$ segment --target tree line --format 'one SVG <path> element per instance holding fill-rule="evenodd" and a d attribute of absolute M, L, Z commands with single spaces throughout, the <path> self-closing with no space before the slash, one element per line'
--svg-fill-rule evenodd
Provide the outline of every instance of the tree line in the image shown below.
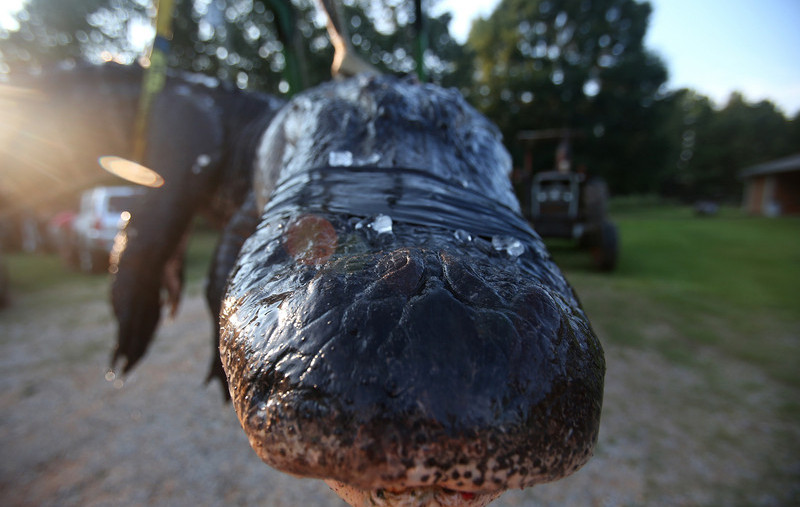
<path fill-rule="evenodd" d="M 459 89 L 467 99 L 499 126 L 517 165 L 521 165 L 525 149 L 517 137 L 522 130 L 567 129 L 573 133 L 573 165 L 605 178 L 616 194 L 655 193 L 685 199 L 737 200 L 742 192 L 738 174 L 746 166 L 795 153 L 800 149 L 800 112 L 789 119 L 770 101 L 752 103 L 736 93 L 719 109 L 708 98 L 691 90 L 666 90 L 667 68 L 663 61 L 643 44 L 652 9 L 649 3 L 632 0 L 502 0 L 490 16 L 475 22 L 465 44 L 458 43 L 449 32 L 450 13 L 431 16 L 437 0 L 424 3 L 426 52 L 419 63 L 412 55 L 416 37 L 414 4 L 408 0 L 343 0 L 343 14 L 355 50 L 383 72 L 412 73 L 420 63 L 432 82 Z M 332 50 L 313 0 L 175 0 L 173 30 L 168 63 L 171 68 L 201 73 L 231 81 L 240 87 L 288 95 L 328 79 Z M 151 33 L 152 0 L 30 0 L 14 17 L 12 26 L 0 27 L 0 79 L 54 65 L 74 65 L 77 61 L 135 63 Z M 534 169 L 551 169 L 555 145 L 542 144 L 532 147 Z M 290 58 L 297 62 L 293 76 L 289 76 Z"/>

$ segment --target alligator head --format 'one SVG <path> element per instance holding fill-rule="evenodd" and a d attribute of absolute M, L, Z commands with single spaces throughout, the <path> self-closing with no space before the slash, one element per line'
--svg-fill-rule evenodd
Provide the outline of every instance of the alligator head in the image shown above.
<path fill-rule="evenodd" d="M 526 487 L 567 476 L 588 461 L 598 436 L 605 365 L 603 351 L 575 295 L 536 234 L 521 217 L 508 178 L 510 159 L 494 126 L 464 102 L 458 92 L 389 77 L 371 77 L 331 83 L 296 97 L 276 118 L 263 137 L 256 173 L 260 225 L 245 243 L 231 276 L 221 315 L 221 354 L 236 411 L 254 449 L 265 463 L 292 474 L 323 479 L 352 505 L 486 505 L 507 489 Z"/>

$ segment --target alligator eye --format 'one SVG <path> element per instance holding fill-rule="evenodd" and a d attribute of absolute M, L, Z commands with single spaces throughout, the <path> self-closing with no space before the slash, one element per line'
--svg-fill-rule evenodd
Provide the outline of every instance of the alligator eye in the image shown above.
<path fill-rule="evenodd" d="M 303 215 L 290 224 L 284 236 L 284 245 L 289 254 L 299 263 L 310 265 L 317 265 L 322 264 L 328 260 L 336 250 L 338 243 L 338 237 L 332 224 L 324 218 L 314 215 Z"/>

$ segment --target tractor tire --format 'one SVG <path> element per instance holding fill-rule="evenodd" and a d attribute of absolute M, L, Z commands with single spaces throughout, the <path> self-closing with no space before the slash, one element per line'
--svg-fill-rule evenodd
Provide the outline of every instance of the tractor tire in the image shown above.
<path fill-rule="evenodd" d="M 582 193 L 584 212 L 587 222 L 591 224 L 597 224 L 598 226 L 605 221 L 608 213 L 609 191 L 608 186 L 604 179 L 595 177 L 587 181 L 584 186 Z"/>
<path fill-rule="evenodd" d="M 610 272 L 616 268 L 619 251 L 619 239 L 618 230 L 615 224 L 606 220 L 602 224 L 595 233 L 593 243 L 590 247 L 590 251 L 596 268 L 601 271 Z"/>

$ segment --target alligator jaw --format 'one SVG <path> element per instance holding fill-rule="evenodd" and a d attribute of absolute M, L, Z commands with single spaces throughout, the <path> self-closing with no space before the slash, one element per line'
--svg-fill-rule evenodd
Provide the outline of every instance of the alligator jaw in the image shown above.
<path fill-rule="evenodd" d="M 557 291 L 547 291 L 536 279 L 526 280 L 513 264 L 501 266 L 476 252 L 432 251 L 422 246 L 334 257 L 321 266 L 294 265 L 287 253 L 277 254 L 283 261 L 262 272 L 265 279 L 241 284 L 241 296 L 228 299 L 223 313 L 222 355 L 237 413 L 255 451 L 267 464 L 295 475 L 340 481 L 358 491 L 405 491 L 400 498 L 426 491 L 452 491 L 479 494 L 526 487 L 567 476 L 588 461 L 597 438 L 602 390 L 602 352 L 583 316 Z M 260 231 L 252 247 L 258 252 L 278 252 L 268 237 L 285 227 L 269 226 Z M 274 276 L 288 265 L 293 277 Z M 261 233 L 266 236 L 266 247 L 256 244 Z"/>
<path fill-rule="evenodd" d="M 329 487 L 346 502 L 352 506 L 361 506 L 412 507 L 484 507 L 500 496 L 504 491 L 484 493 L 478 493 L 434 487 L 425 487 L 413 488 L 396 491 L 381 488 L 368 490 L 362 489 L 334 480 L 326 480 Z"/>

